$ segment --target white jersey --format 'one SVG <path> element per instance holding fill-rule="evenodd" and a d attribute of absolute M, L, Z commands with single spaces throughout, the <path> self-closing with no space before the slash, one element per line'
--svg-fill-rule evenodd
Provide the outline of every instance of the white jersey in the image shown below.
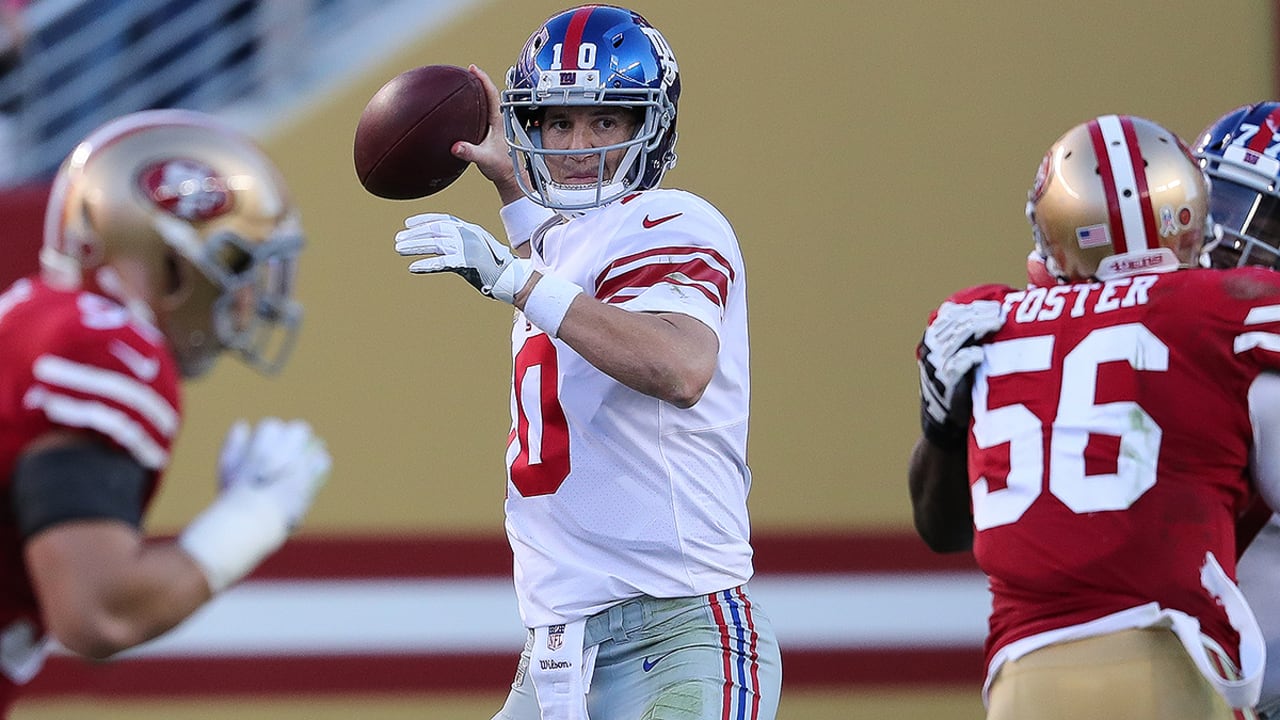
<path fill-rule="evenodd" d="M 716 371 L 702 398 L 686 410 L 623 386 L 517 313 L 512 334 L 513 356 L 512 428 L 507 453 L 508 476 L 506 525 L 515 560 L 514 577 L 522 618 L 527 628 L 574 621 L 636 596 L 683 597 L 719 591 L 746 582 L 753 573 L 747 507 L 750 473 L 746 463 L 749 393 L 746 287 L 743 262 L 734 232 L 720 213 L 698 196 L 678 190 L 652 190 L 627 197 L 536 233 L 531 245 L 534 269 L 580 285 L 588 295 L 631 311 L 672 312 L 690 315 L 714 329 L 720 341 Z"/>

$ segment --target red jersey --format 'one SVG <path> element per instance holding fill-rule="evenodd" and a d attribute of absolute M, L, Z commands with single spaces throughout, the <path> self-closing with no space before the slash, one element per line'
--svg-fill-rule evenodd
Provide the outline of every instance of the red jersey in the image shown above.
<path fill-rule="evenodd" d="M 149 503 L 165 468 L 182 419 L 177 366 L 159 331 L 115 301 L 89 292 L 55 290 L 34 277 L 17 281 L 0 296 L 0 450 L 0 497 L 6 498 L 0 518 L 0 639 L 7 651 L 0 655 L 0 715 L 13 698 L 15 684 L 26 682 L 36 673 L 43 659 L 43 625 L 25 567 L 14 513 L 7 501 L 18 455 L 35 439 L 53 431 L 70 430 L 94 434 L 127 453 L 150 472 L 151 482 L 143 503 Z"/>
<path fill-rule="evenodd" d="M 1004 326 L 989 338 L 974 382 L 974 407 L 968 458 L 975 527 L 974 556 L 990 580 L 993 605 L 986 651 L 992 677 L 1011 642 L 1031 650 L 1067 629 L 1151 603 L 1198 619 L 1201 631 L 1239 662 L 1239 635 L 1201 576 L 1210 552 L 1232 581 L 1235 577 L 1235 521 L 1251 495 L 1248 467 L 1253 437 L 1247 398 L 1250 385 L 1263 370 L 1280 370 L 1280 273 L 1254 267 L 1231 270 L 1194 270 L 1131 276 L 1108 281 L 1023 289 L 988 285 L 956 293 L 952 301 L 997 300 L 1005 310 Z"/>

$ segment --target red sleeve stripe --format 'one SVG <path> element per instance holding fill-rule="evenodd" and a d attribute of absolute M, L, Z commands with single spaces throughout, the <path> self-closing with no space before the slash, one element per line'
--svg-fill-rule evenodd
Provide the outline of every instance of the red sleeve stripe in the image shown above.
<path fill-rule="evenodd" d="M 706 296 L 708 300 L 723 310 L 728 289 L 727 279 L 722 273 L 698 259 L 680 264 L 656 264 L 640 266 L 624 274 L 619 275 L 600 285 L 597 291 L 597 298 L 605 302 L 613 302 L 616 297 L 620 303 L 640 294 L 651 287 L 664 283 L 694 288 Z"/>
<path fill-rule="evenodd" d="M 626 269 L 630 266 L 656 257 L 665 262 L 674 262 L 681 258 L 692 256 L 701 256 L 718 265 L 731 281 L 735 278 L 735 272 L 732 266 L 717 250 L 707 247 L 683 246 L 666 246 L 651 249 L 625 256 L 614 261 L 607 266 L 597 282 L 597 286 L 615 272 Z"/>
<path fill-rule="evenodd" d="M 1243 353 L 1256 348 L 1271 352 L 1280 352 L 1280 335 L 1274 332 L 1258 331 L 1248 331 L 1235 336 L 1233 343 L 1233 352 L 1237 354 Z M 1280 321 L 1280 305 L 1252 307 L 1244 320 L 1244 325 L 1258 325 Z"/>
<path fill-rule="evenodd" d="M 662 248 L 620 259 L 610 264 L 596 280 L 595 297 L 605 301 L 629 288 L 641 291 L 662 282 L 668 282 L 696 287 L 721 308 L 725 306 L 729 286 L 735 276 L 732 267 L 714 250 L 695 248 Z"/>
<path fill-rule="evenodd" d="M 1267 306 L 1257 306 L 1250 309 L 1244 322 L 1247 325 L 1254 325 L 1280 321 L 1280 305 L 1271 305 Z"/>
<path fill-rule="evenodd" d="M 153 439 L 144 427 L 134 418 L 120 409 L 92 399 L 77 398 L 51 392 L 48 388 L 41 386 L 32 386 L 24 397 L 24 405 L 29 408 L 41 410 L 52 424 L 97 431 L 127 450 L 141 465 L 152 470 L 160 470 L 168 464 L 168 451 Z"/>
<path fill-rule="evenodd" d="M 36 360 L 33 369 L 35 379 L 53 387 L 71 391 L 75 393 L 96 397 L 134 412 L 151 424 L 160 435 L 166 438 L 173 438 L 179 428 L 179 414 L 172 404 L 151 387 L 127 375 L 52 355 L 43 355 Z"/>

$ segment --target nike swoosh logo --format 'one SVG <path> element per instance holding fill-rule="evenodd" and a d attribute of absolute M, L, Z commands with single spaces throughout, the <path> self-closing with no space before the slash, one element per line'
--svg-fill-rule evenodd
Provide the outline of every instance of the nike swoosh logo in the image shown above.
<path fill-rule="evenodd" d="M 499 257 L 493 247 L 487 242 L 483 242 L 485 247 L 490 253 L 497 267 L 500 268 L 504 267 L 505 260 Z"/>
<path fill-rule="evenodd" d="M 650 229 L 668 221 L 672 220 L 682 215 L 684 213 L 675 213 L 670 215 L 661 217 L 656 219 L 651 219 L 647 214 L 642 221 L 643 228 Z"/>
<path fill-rule="evenodd" d="M 148 383 L 156 379 L 160 366 L 159 358 L 147 357 L 130 345 L 116 338 L 109 347 L 109 352 L 123 363 L 135 376 Z"/>
<path fill-rule="evenodd" d="M 653 669 L 657 664 L 676 651 L 672 650 L 657 656 L 651 660 L 649 657 L 645 657 L 642 664 L 643 672 L 647 673 Z"/>

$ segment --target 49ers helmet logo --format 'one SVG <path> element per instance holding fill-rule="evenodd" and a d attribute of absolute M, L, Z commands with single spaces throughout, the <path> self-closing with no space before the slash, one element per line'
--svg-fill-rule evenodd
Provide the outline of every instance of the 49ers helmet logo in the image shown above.
<path fill-rule="evenodd" d="M 146 197 L 158 207 L 171 214 L 188 221 L 206 221 L 228 212 L 233 207 L 233 195 L 229 190 L 225 179 L 209 166 L 194 160 L 179 158 L 172 158 L 153 163 L 143 168 L 138 177 L 138 184 Z"/>

